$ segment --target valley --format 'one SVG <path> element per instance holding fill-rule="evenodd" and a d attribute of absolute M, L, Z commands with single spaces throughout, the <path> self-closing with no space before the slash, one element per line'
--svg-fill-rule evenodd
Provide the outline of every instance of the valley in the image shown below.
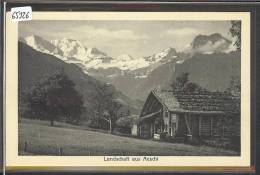
<path fill-rule="evenodd" d="M 172 82 L 177 76 L 184 72 L 190 72 L 190 77 L 192 82 L 197 83 L 203 87 L 211 91 L 222 91 L 226 89 L 232 76 L 240 76 L 240 53 L 234 49 L 232 42 L 217 33 L 210 35 L 199 35 L 194 38 L 189 47 L 182 51 L 178 51 L 171 47 L 165 49 L 158 53 L 154 53 L 149 56 L 138 58 L 134 58 L 128 54 L 124 54 L 114 58 L 96 48 L 92 47 L 86 48 L 81 42 L 74 39 L 65 38 L 60 40 L 55 40 L 49 41 L 45 40 L 39 36 L 31 36 L 19 40 L 25 44 L 40 52 L 52 55 L 66 63 L 75 65 L 81 69 L 85 74 L 94 78 L 100 81 L 112 84 L 115 88 L 134 100 L 140 101 L 140 105 L 144 101 L 150 91 L 156 88 L 163 89 L 169 89 Z"/>

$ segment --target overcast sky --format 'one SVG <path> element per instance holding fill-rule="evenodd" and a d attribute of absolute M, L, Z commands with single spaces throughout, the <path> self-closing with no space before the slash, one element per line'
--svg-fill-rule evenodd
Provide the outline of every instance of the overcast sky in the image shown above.
<path fill-rule="evenodd" d="M 219 33 L 228 39 L 232 39 L 229 31 L 230 25 L 230 21 L 206 21 L 202 22 L 198 21 L 69 21 L 28 21 L 19 23 L 19 37 L 25 37 L 29 35 L 38 35 L 47 40 L 70 38 L 79 40 L 87 47 L 95 47 L 111 56 L 115 57 L 122 54 L 129 54 L 134 57 L 148 56 L 170 47 L 176 48 L 179 52 L 190 44 L 195 36 L 199 34 L 204 34 L 208 35 L 214 33 Z"/>

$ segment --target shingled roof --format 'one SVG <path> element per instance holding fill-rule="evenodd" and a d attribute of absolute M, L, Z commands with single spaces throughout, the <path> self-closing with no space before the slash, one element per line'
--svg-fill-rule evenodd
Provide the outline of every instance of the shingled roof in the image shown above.
<path fill-rule="evenodd" d="M 225 92 L 208 92 L 192 93 L 176 92 L 164 90 L 153 90 L 152 92 L 158 100 L 162 103 L 167 107 L 169 111 L 181 112 L 204 113 L 240 113 L 240 96 L 235 96 Z"/>

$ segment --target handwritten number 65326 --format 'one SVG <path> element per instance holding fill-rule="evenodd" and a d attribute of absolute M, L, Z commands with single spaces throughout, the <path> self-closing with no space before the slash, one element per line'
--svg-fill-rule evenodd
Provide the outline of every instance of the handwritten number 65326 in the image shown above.
<path fill-rule="evenodd" d="M 13 19 L 28 19 L 29 17 L 29 12 L 25 12 L 15 11 L 14 13 L 13 11 L 12 18 Z"/>

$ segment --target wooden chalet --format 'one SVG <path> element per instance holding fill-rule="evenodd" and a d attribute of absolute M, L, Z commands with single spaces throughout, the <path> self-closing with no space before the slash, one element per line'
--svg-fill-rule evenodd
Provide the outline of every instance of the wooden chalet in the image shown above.
<path fill-rule="evenodd" d="M 138 121 L 138 136 L 142 138 L 155 138 L 159 139 L 162 134 L 171 137 L 185 136 L 194 137 L 226 137 L 232 135 L 240 136 L 240 96 L 234 96 L 230 94 L 217 92 L 209 93 L 197 93 L 189 94 L 181 92 L 175 93 L 171 91 L 153 90 L 149 95 L 144 105 Z M 231 123 L 236 127 L 229 127 L 223 124 L 224 119 L 230 119 L 236 117 L 235 123 Z M 237 128 L 233 130 L 229 128 Z"/>

